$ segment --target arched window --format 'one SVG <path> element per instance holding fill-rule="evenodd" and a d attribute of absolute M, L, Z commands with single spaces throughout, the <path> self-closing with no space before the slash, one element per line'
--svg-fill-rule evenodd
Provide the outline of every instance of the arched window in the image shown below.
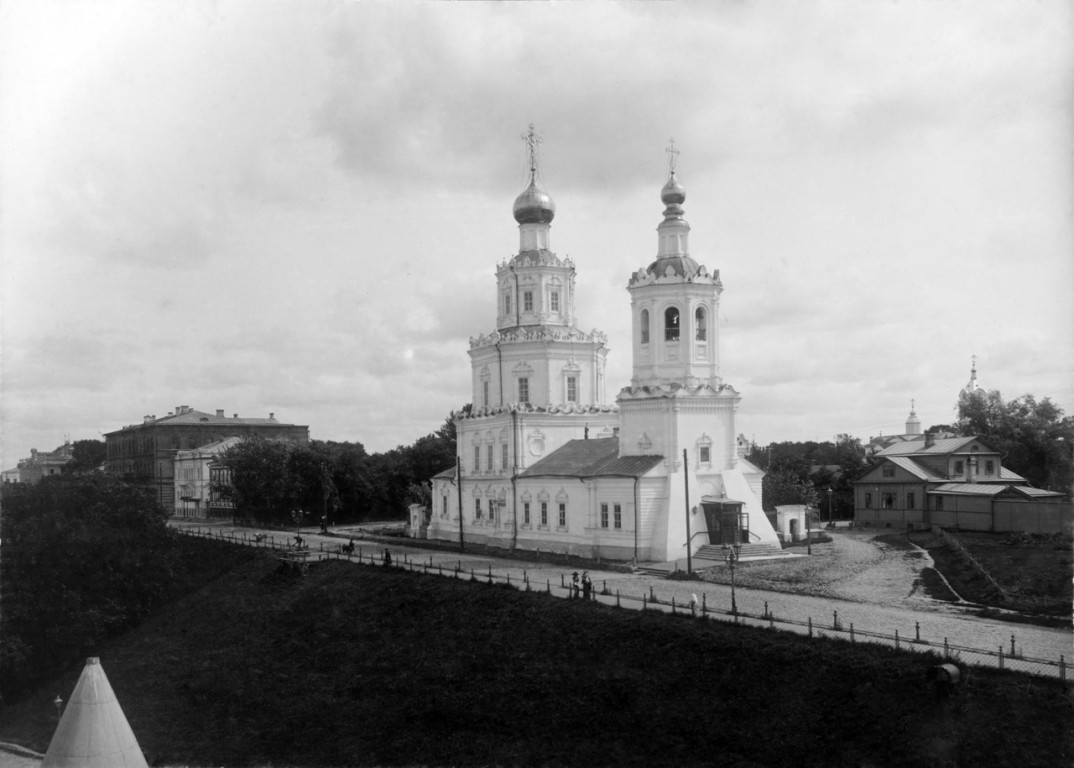
<path fill-rule="evenodd" d="M 697 307 L 695 314 L 695 339 L 699 341 L 703 341 L 707 339 L 706 322 L 706 315 L 704 307 Z"/>
<path fill-rule="evenodd" d="M 676 307 L 672 306 L 665 311 L 665 341 L 678 341 L 680 337 L 680 315 L 679 311 Z"/>
<path fill-rule="evenodd" d="M 649 343 L 649 311 L 643 309 L 640 316 L 640 340 L 643 345 Z"/>

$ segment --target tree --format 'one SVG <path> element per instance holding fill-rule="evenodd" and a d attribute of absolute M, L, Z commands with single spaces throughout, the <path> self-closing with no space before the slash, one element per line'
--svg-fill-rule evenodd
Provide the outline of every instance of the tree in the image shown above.
<path fill-rule="evenodd" d="M 292 485 L 289 461 L 292 448 L 290 443 L 257 437 L 251 437 L 243 440 L 226 451 L 221 460 L 230 470 L 230 484 L 214 487 L 213 491 L 233 501 L 238 517 L 288 524 L 294 491 Z"/>
<path fill-rule="evenodd" d="M 818 496 L 816 489 L 810 481 L 801 479 L 791 472 L 785 471 L 774 471 L 765 475 L 762 484 L 762 506 L 764 510 L 769 512 L 774 511 L 776 506 L 802 504 L 816 508 Z"/>
<path fill-rule="evenodd" d="M 72 460 L 64 468 L 65 473 L 90 472 L 98 470 L 105 462 L 107 454 L 106 443 L 101 440 L 84 439 L 75 441 L 72 447 Z"/>
<path fill-rule="evenodd" d="M 958 402 L 958 425 L 963 436 L 975 436 L 1001 453 L 1003 466 L 1020 475 L 1037 487 L 1069 494 L 1074 476 L 1074 458 L 1071 447 L 1074 443 L 1074 419 L 1064 416 L 1063 411 L 1047 397 L 1038 401 L 1031 393 L 1005 403 L 998 389 L 985 392 L 963 393 Z"/>
<path fill-rule="evenodd" d="M 181 565 L 172 534 L 166 527 L 167 515 L 148 490 L 102 474 L 78 474 L 47 477 L 36 485 L 12 484 L 2 488 L 4 513 L 0 526 L 5 548 L 0 570 L 0 585 L 4 598 L 5 625 L 0 641 L 0 679 L 4 680 L 7 694 L 96 647 L 101 641 L 145 618 L 173 590 L 174 574 Z"/>

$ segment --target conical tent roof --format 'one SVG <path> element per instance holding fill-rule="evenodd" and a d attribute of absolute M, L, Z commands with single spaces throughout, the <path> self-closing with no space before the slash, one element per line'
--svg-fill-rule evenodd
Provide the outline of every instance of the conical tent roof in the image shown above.
<path fill-rule="evenodd" d="M 88 659 L 64 712 L 40 768 L 148 768 L 147 763 L 98 659 L 94 657 Z"/>

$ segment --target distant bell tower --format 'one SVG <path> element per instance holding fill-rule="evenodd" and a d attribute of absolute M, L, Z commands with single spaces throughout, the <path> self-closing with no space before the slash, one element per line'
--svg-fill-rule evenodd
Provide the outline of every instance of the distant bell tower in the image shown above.
<path fill-rule="evenodd" d="M 905 425 L 905 435 L 917 435 L 921 434 L 921 423 L 915 411 L 915 401 L 911 400 L 911 410 Z"/>

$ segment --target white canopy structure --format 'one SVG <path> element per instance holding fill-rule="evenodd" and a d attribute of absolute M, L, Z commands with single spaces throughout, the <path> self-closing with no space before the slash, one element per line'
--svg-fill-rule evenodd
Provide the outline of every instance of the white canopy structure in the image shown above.
<path fill-rule="evenodd" d="M 147 763 L 101 665 L 98 658 L 90 657 L 87 662 L 68 702 L 40 768 L 148 768 Z"/>

